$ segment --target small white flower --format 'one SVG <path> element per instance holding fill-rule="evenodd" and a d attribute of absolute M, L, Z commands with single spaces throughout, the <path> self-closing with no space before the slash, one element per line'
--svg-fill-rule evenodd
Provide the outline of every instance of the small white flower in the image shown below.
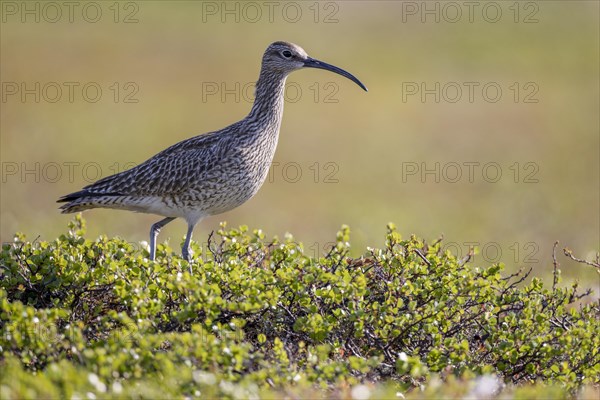
<path fill-rule="evenodd" d="M 366 400 L 370 398 L 371 393 L 369 388 L 365 385 L 358 385 L 351 389 L 351 397 L 356 400 Z"/>
<path fill-rule="evenodd" d="M 465 398 L 470 399 L 489 399 L 493 398 L 495 394 L 499 391 L 501 385 L 499 380 L 496 376 L 490 375 L 485 375 L 478 377 L 475 381 L 475 385 L 470 392 Z"/>
<path fill-rule="evenodd" d="M 193 372 L 193 380 L 198 383 L 202 383 L 208 385 L 212 385 L 216 383 L 216 379 L 214 375 L 211 373 L 196 370 L 194 371 Z"/>
<path fill-rule="evenodd" d="M 88 380 L 95 388 L 98 392 L 106 392 L 107 388 L 107 387 L 99 378 L 96 374 L 92 373 L 91 372 L 88 376 Z M 96 397 L 93 393 L 87 393 L 86 396 L 91 399 L 95 399 Z M 94 397 L 90 397 L 90 394 L 93 396 Z"/>
<path fill-rule="evenodd" d="M 112 385 L 112 392 L 116 394 L 120 394 L 122 392 L 123 388 L 121 383 L 117 381 L 114 381 Z"/>

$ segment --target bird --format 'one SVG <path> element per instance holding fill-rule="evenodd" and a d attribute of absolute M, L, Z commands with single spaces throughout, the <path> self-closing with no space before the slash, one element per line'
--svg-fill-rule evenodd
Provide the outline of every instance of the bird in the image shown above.
<path fill-rule="evenodd" d="M 151 226 L 149 257 L 151 261 L 155 260 L 157 238 L 162 228 L 177 218 L 183 218 L 187 223 L 187 233 L 182 249 L 182 259 L 191 262 L 190 243 L 195 225 L 204 218 L 229 211 L 243 204 L 256 194 L 267 176 L 276 150 L 283 115 L 285 82 L 290 73 L 305 68 L 313 68 L 327 70 L 350 79 L 366 92 L 366 86 L 353 75 L 340 68 L 308 56 L 304 49 L 293 43 L 278 41 L 269 45 L 263 55 L 259 77 L 255 86 L 255 98 L 249 114 L 245 118 L 222 129 L 189 138 L 173 145 L 134 167 L 116 174 L 102 178 L 78 191 L 60 197 L 56 202 L 65 203 L 59 207 L 63 214 L 74 213 L 96 208 L 107 208 L 154 214 L 165 217 Z"/>

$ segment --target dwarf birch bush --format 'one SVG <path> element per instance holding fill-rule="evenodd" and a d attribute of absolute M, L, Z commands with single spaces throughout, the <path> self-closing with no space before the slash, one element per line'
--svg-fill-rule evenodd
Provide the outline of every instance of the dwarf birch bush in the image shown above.
<path fill-rule="evenodd" d="M 286 394 L 343 397 L 352 396 L 352 389 L 362 385 L 379 396 L 407 395 L 455 393 L 466 396 L 481 376 L 491 376 L 497 384 L 492 393 L 541 393 L 561 397 L 595 395 L 600 381 L 600 313 L 598 303 L 591 300 L 588 292 L 579 293 L 577 285 L 549 288 L 527 271 L 503 276 L 503 265 L 474 265 L 444 250 L 440 240 L 429 244 L 414 236 L 404 240 L 391 223 L 381 249 L 369 249 L 359 258 L 349 257 L 349 227 L 342 227 L 327 255 L 317 258 L 308 255 L 292 236 L 268 241 L 260 230 L 249 231 L 246 227 L 218 230 L 203 249 L 194 243 L 195 260 L 190 264 L 178 257 L 166 243 L 158 247 L 157 262 L 147 261 L 148 253 L 119 238 L 85 238 L 85 221 L 79 215 L 69 226 L 68 232 L 53 241 L 30 241 L 17 233 L 13 243 L 4 245 L 0 258 L 1 398 L 94 396 L 103 397 L 196 397 L 214 396 L 247 397 Z"/>

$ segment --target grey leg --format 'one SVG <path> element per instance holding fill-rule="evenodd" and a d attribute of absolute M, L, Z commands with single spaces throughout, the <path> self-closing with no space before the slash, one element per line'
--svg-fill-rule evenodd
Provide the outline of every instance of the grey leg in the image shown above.
<path fill-rule="evenodd" d="M 190 243 L 194 227 L 195 224 L 188 224 L 188 228 L 186 236 L 186 239 L 182 247 L 182 256 L 185 260 L 189 262 L 191 259 L 189 246 L 190 248 Z"/>
<path fill-rule="evenodd" d="M 162 228 L 167 224 L 175 219 L 174 217 L 167 217 L 152 225 L 150 232 L 150 260 L 153 261 L 155 260 L 156 244 L 156 240 L 159 233 Z"/>

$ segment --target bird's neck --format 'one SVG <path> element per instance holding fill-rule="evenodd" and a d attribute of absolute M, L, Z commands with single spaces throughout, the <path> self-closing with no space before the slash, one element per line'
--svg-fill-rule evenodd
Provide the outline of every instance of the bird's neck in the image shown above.
<path fill-rule="evenodd" d="M 249 123 L 255 124 L 266 131 L 274 131 L 277 135 L 281 123 L 284 105 L 284 91 L 287 74 L 277 74 L 277 73 L 261 71 L 259 78 L 256 84 L 255 95 L 255 99 L 251 110 L 246 119 Z"/>

